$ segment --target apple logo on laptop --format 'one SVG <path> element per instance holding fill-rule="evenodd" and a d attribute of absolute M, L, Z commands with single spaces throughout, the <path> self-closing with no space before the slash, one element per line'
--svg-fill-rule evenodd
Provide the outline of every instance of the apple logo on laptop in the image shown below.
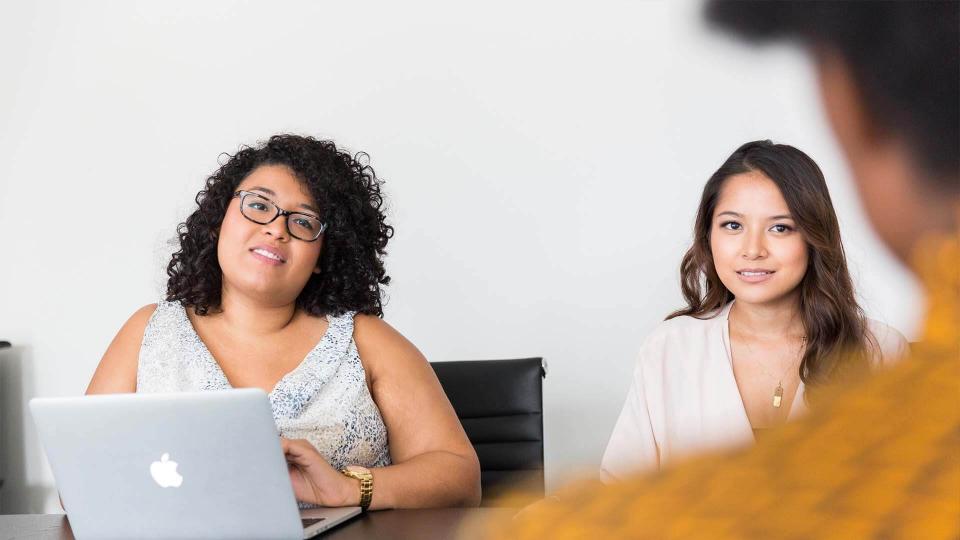
<path fill-rule="evenodd" d="M 178 487 L 182 484 L 183 478 L 177 471 L 178 463 L 174 461 L 169 460 L 169 453 L 164 453 L 159 461 L 153 462 L 150 467 L 150 473 L 156 483 L 162 487 Z"/>

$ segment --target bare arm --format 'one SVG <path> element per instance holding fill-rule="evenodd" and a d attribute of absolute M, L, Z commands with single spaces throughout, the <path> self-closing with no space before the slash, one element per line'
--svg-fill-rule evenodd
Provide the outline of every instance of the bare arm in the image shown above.
<path fill-rule="evenodd" d="M 147 323 L 156 308 L 156 304 L 152 304 L 143 307 L 133 314 L 120 330 L 111 343 L 101 360 L 93 376 L 85 394 L 124 393 L 131 393 L 136 391 L 137 370 L 140 347 Z"/>
<path fill-rule="evenodd" d="M 393 465 L 372 470 L 374 478 L 374 494 L 370 508 L 401 508 L 457 506 L 476 506 L 480 500 L 480 471 L 477 456 L 465 433 L 434 372 L 422 354 L 398 332 L 381 320 L 372 316 L 361 315 L 356 317 L 354 337 L 364 366 L 370 376 L 372 395 L 380 410 L 386 426 Z"/>

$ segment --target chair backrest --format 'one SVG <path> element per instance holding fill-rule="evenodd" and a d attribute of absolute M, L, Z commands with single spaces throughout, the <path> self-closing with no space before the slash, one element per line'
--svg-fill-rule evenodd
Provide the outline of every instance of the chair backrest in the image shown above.
<path fill-rule="evenodd" d="M 483 494 L 481 506 L 494 505 L 498 497 L 519 484 L 527 494 L 542 497 L 544 489 L 543 470 L 544 459 L 543 446 L 542 379 L 546 373 L 541 357 L 510 360 L 490 360 L 439 362 L 431 363 L 477 454 L 480 462 Z"/>

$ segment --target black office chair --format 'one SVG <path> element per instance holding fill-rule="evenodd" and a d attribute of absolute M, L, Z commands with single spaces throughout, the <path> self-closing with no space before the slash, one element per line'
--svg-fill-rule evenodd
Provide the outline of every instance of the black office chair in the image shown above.
<path fill-rule="evenodd" d="M 483 493 L 481 506 L 496 506 L 498 497 L 514 490 L 522 490 L 525 495 L 540 498 L 544 494 L 543 450 L 542 379 L 547 373 L 541 357 L 528 359 L 437 362 L 431 363 L 479 458 Z M 518 504 L 525 502 L 518 498 L 511 502 Z"/>

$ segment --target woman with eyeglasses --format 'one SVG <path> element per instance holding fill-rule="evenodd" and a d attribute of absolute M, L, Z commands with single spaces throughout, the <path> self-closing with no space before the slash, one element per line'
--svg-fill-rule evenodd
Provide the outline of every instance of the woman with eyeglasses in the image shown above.
<path fill-rule="evenodd" d="M 857 302 L 842 246 L 838 222 L 822 172 L 810 157 L 792 146 L 759 140 L 742 145 L 714 173 L 704 187 L 694 227 L 694 242 L 680 263 L 682 291 L 688 306 L 669 315 L 642 343 L 633 381 L 600 466 L 606 480 L 617 480 L 635 472 L 659 469 L 691 454 L 754 442 L 755 438 L 804 412 L 807 400 L 826 385 L 861 376 L 861 370 L 887 363 L 907 354 L 907 343 L 899 331 L 865 317 Z"/>
<path fill-rule="evenodd" d="M 268 392 L 289 464 L 294 493 L 299 501 L 324 506 L 364 506 L 372 509 L 477 505 L 480 497 L 478 459 L 434 373 L 421 352 L 382 319 L 381 287 L 389 282 L 382 259 L 393 228 L 385 222 L 381 185 L 372 168 L 326 141 L 291 135 L 277 135 L 257 147 L 244 147 L 211 175 L 196 199 L 198 207 L 178 229 L 180 246 L 167 267 L 169 278 L 165 300 L 136 311 L 112 341 L 90 383 L 87 393 L 200 391 L 254 386 Z"/>

